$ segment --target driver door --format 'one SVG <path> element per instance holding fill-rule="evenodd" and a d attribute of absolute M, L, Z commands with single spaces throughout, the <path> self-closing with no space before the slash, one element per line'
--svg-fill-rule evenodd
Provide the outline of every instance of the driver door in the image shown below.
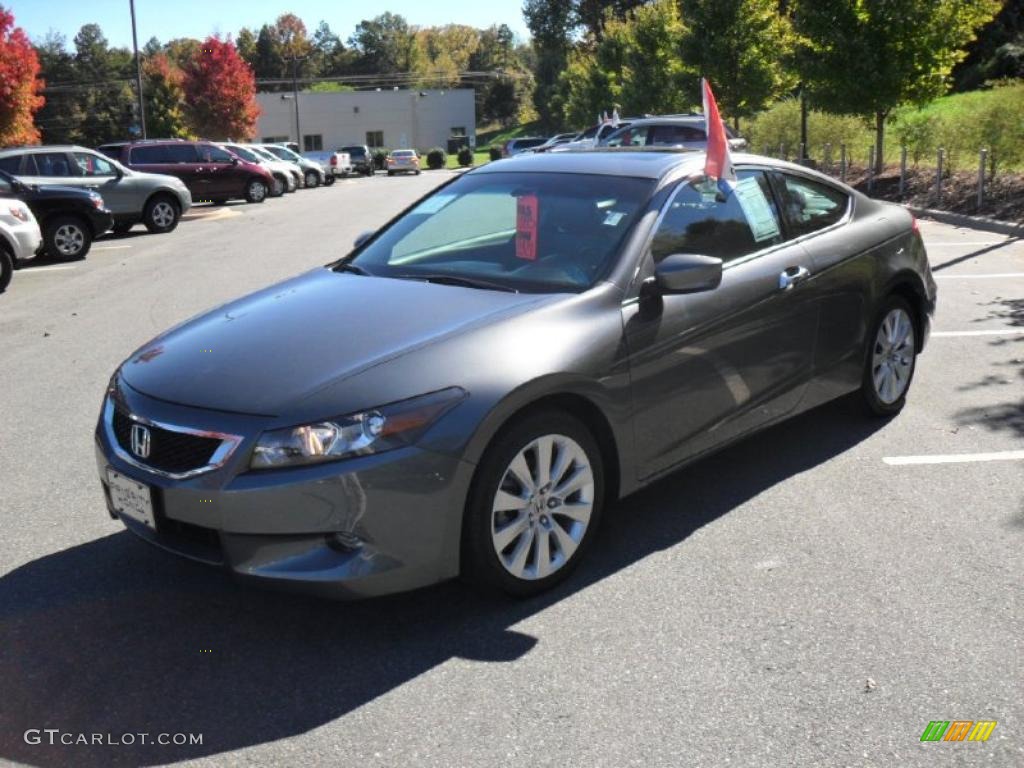
<path fill-rule="evenodd" d="M 792 411 L 801 400 L 812 373 L 818 318 L 811 259 L 799 244 L 787 244 L 767 179 L 761 170 L 739 171 L 739 184 L 726 194 L 704 194 L 689 181 L 682 181 L 663 210 L 640 270 L 640 279 L 652 276 L 658 261 L 673 253 L 697 253 L 723 259 L 722 282 L 715 290 L 685 295 L 640 295 L 622 306 L 631 375 L 635 432 L 640 480 L 650 477 Z"/>

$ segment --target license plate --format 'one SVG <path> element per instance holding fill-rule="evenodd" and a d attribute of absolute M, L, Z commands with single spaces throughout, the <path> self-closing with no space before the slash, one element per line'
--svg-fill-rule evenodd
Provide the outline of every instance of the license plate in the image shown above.
<path fill-rule="evenodd" d="M 124 476 L 109 468 L 107 468 L 107 479 L 113 506 L 116 513 L 122 518 L 126 518 L 142 524 L 155 531 L 156 527 L 150 488 L 146 485 Z"/>

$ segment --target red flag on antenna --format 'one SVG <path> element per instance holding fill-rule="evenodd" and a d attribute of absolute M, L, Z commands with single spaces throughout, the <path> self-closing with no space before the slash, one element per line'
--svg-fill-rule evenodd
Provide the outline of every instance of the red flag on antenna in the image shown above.
<path fill-rule="evenodd" d="M 706 151 L 705 174 L 708 178 L 734 180 L 736 179 L 731 159 L 728 142 L 724 126 L 710 84 L 706 78 L 702 78 L 703 109 L 706 122 L 707 146 Z"/>

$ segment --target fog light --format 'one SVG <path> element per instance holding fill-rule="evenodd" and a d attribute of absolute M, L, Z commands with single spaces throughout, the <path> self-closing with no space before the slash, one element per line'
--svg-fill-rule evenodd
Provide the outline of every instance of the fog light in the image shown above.
<path fill-rule="evenodd" d="M 342 551 L 354 551 L 360 549 L 363 545 L 363 541 L 360 537 L 353 533 L 345 531 L 332 533 L 326 537 L 328 545 L 334 549 Z"/>

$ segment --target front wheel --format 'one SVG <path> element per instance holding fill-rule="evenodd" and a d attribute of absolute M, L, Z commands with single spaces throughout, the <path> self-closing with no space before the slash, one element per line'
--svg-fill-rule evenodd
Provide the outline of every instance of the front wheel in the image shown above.
<path fill-rule="evenodd" d="M 245 192 L 245 199 L 250 203 L 262 203 L 266 198 L 268 191 L 268 187 L 266 183 L 258 179 L 252 179 L 247 184 Z"/>
<path fill-rule="evenodd" d="M 314 171 L 307 171 L 304 178 L 305 182 L 305 186 L 308 188 L 316 188 L 319 184 L 319 178 L 318 174 Z"/>
<path fill-rule="evenodd" d="M 0 293 L 6 290 L 12 278 L 14 269 L 14 260 L 11 254 L 6 247 L 0 246 Z"/>
<path fill-rule="evenodd" d="M 531 596 L 552 587 L 570 574 L 584 554 L 598 526 L 603 505 L 604 475 L 602 458 L 597 442 L 584 424 L 571 415 L 557 411 L 537 412 L 498 436 L 487 451 L 477 471 L 466 509 L 464 552 L 465 574 L 475 582 L 517 596 Z"/>
<path fill-rule="evenodd" d="M 893 294 L 884 302 L 870 330 L 862 389 L 868 411 L 879 416 L 892 416 L 901 411 L 904 406 L 916 365 L 916 338 L 913 309 L 904 298 Z"/>
<path fill-rule="evenodd" d="M 90 226 L 83 220 L 75 216 L 58 216 L 47 222 L 44 228 L 44 237 L 45 249 L 51 257 L 63 259 L 77 259 L 84 258 L 90 249 L 92 241 L 92 232 Z"/>
<path fill-rule="evenodd" d="M 325 177 L 324 184 L 326 186 L 332 186 L 336 180 L 333 174 Z"/>
<path fill-rule="evenodd" d="M 148 201 L 143 214 L 143 222 L 150 233 L 166 233 L 175 229 L 180 217 L 180 209 L 176 202 L 169 196 L 159 195 Z"/>

